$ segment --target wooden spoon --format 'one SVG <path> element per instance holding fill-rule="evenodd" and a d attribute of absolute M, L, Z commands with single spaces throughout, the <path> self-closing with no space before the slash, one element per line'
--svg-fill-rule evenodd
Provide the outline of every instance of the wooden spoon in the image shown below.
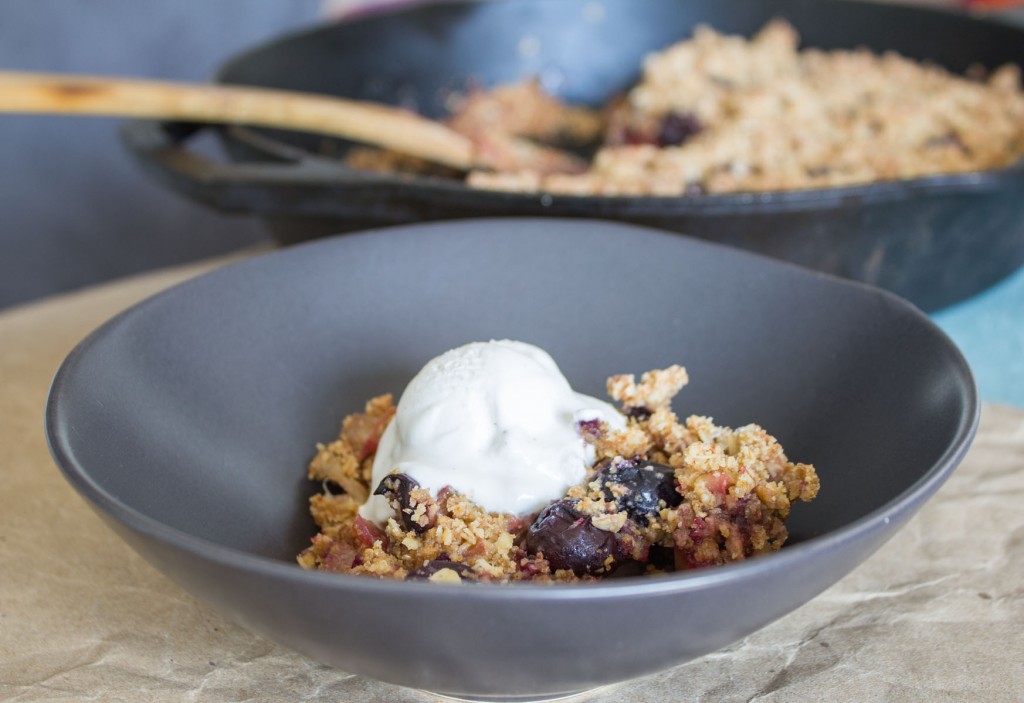
<path fill-rule="evenodd" d="M 224 124 L 241 124 L 322 134 L 378 146 L 463 171 L 476 169 L 533 170 L 544 172 L 579 172 L 586 165 L 573 155 L 517 138 L 492 135 L 509 147 L 496 150 L 492 138 L 485 147 L 439 123 L 395 107 L 316 94 L 217 84 L 195 84 L 105 77 L 0 71 L 0 113 L 61 114 L 96 115 Z"/>

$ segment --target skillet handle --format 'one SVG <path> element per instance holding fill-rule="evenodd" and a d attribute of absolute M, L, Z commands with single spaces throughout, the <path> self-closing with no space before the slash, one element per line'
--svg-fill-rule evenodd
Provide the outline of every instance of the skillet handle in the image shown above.
<path fill-rule="evenodd" d="M 194 201 L 223 212 L 261 215 L 286 213 L 316 215 L 315 206 L 307 213 L 301 212 L 304 203 L 311 205 L 315 199 L 294 197 L 296 190 L 319 186 L 336 193 L 341 188 L 367 184 L 366 173 L 356 182 L 353 173 L 342 164 L 332 160 L 311 158 L 297 151 L 291 161 L 238 163 L 213 161 L 188 149 L 185 143 L 210 125 L 186 123 L 169 123 L 150 120 L 130 120 L 121 126 L 121 139 L 143 169 L 168 188 Z"/>

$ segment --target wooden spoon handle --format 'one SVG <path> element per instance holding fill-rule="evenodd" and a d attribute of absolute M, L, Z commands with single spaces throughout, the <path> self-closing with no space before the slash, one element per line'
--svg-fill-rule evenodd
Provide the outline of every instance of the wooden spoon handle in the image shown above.
<path fill-rule="evenodd" d="M 462 170 L 469 170 L 474 164 L 474 146 L 469 139 L 438 123 L 394 107 L 319 95 L 260 88 L 220 85 L 186 84 L 160 81 L 0 71 L 0 112 L 97 115 L 259 126 L 317 133 L 375 145 Z"/>

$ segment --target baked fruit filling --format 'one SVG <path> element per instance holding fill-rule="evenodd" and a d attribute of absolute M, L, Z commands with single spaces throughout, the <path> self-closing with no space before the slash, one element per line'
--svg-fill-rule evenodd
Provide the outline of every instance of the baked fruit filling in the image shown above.
<path fill-rule="evenodd" d="M 383 436 L 396 411 L 389 394 L 371 399 L 363 411 L 345 418 L 338 438 L 320 446 L 308 469 L 308 478 L 323 483 L 324 490 L 310 498 L 310 511 L 320 531 L 297 559 L 304 568 L 396 579 L 422 579 L 441 582 L 482 581 L 571 582 L 689 570 L 738 561 L 778 550 L 788 538 L 785 523 L 794 502 L 813 500 L 820 484 L 813 465 L 790 462 L 777 440 L 755 423 L 735 429 L 716 425 L 711 418 L 695 415 L 679 420 L 670 403 L 689 379 L 681 366 L 646 372 L 638 382 L 629 374 L 609 378 L 608 392 L 622 410 L 623 422 L 616 427 L 599 419 L 577 419 L 575 429 L 593 461 L 581 471 L 583 478 L 538 510 L 523 514 L 491 512 L 448 485 L 432 492 L 402 470 L 393 470 L 373 484 L 374 460 Z M 386 520 L 376 521 L 360 515 L 360 508 L 372 494 L 386 501 Z"/>

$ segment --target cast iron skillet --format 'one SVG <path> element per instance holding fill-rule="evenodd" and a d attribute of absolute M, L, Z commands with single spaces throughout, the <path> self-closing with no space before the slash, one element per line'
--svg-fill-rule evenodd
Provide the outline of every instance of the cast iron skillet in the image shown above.
<path fill-rule="evenodd" d="M 286 244 L 331 234 L 389 224 L 482 216 L 587 216 L 638 223 L 740 247 L 888 289 L 931 311 L 973 295 L 1014 272 L 1024 261 L 1024 163 L 1000 170 L 817 190 L 675 197 L 600 198 L 477 191 L 441 178 L 369 175 L 345 168 L 336 158 L 348 145 L 303 134 L 234 128 L 220 132 L 234 163 L 217 165 L 186 150 L 185 143 L 196 127 L 139 121 L 125 125 L 124 139 L 149 172 L 173 189 L 220 210 L 263 216 L 277 239 Z M 690 35 L 695 24 L 706 23 L 720 30 L 749 35 L 775 16 L 790 19 L 810 47 L 889 49 L 960 72 L 977 63 L 992 69 L 1006 62 L 1024 63 L 1024 30 L 947 12 L 846 0 L 492 0 L 488 2 L 444 2 L 305 31 L 253 49 L 228 62 L 218 73 L 219 81 L 327 93 L 410 106 L 430 116 L 443 116 L 445 96 L 471 82 L 488 85 L 537 74 L 554 93 L 574 102 L 600 104 L 635 81 L 643 56 Z"/>

